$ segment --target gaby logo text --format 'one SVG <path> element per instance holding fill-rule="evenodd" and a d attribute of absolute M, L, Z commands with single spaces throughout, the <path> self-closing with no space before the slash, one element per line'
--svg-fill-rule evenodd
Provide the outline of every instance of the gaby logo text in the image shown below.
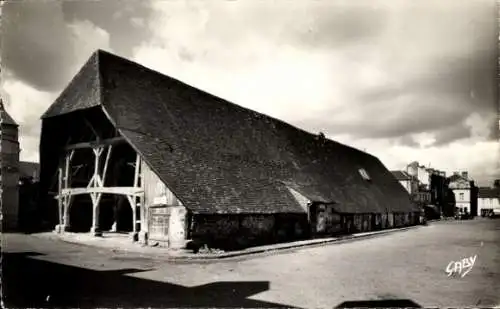
<path fill-rule="evenodd" d="M 462 259 L 458 261 L 451 261 L 446 268 L 446 271 L 448 275 L 448 277 L 452 276 L 454 274 L 461 275 L 462 278 L 469 272 L 471 271 L 474 265 L 477 258 L 477 255 L 471 257 Z"/>

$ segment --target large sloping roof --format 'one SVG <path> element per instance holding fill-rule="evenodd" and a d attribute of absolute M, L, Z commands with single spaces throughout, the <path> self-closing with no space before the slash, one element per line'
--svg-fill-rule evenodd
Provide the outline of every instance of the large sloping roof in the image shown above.
<path fill-rule="evenodd" d="M 234 104 L 127 60 L 99 50 L 90 59 L 61 95 L 42 117 L 44 123 L 57 120 L 58 116 L 78 110 L 101 106 L 112 122 L 151 168 L 177 196 L 187 208 L 194 212 L 227 213 L 249 213 L 304 212 L 298 204 L 286 187 L 292 188 L 313 201 L 335 203 L 339 211 L 355 213 L 403 212 L 414 211 L 407 192 L 377 158 L 364 152 L 306 132 L 281 121 Z M 362 168 L 369 174 L 371 180 L 365 180 L 358 171 Z"/>

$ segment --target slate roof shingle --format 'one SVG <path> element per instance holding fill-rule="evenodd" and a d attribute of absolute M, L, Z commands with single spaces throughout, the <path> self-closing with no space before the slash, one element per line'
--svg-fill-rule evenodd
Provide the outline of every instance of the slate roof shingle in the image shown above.
<path fill-rule="evenodd" d="M 100 106 L 120 132 L 150 167 L 184 204 L 187 208 L 195 213 L 274 213 L 305 212 L 286 187 L 290 187 L 311 200 L 335 203 L 337 211 L 355 213 L 406 212 L 419 211 L 411 203 L 407 192 L 376 157 L 348 146 L 326 139 L 318 139 L 317 135 L 306 132 L 281 121 L 231 103 L 130 61 L 103 51 L 97 51 L 43 116 L 42 133 L 42 141 L 51 142 L 43 128 L 63 115 L 78 110 Z M 372 180 L 365 181 L 357 171 L 361 168 L 365 169 Z M 41 151 L 41 162 L 48 160 L 50 155 Z"/>
<path fill-rule="evenodd" d="M 400 171 L 399 170 L 395 171 L 391 171 L 391 172 L 396 179 L 400 181 L 412 180 L 413 178 L 413 177 L 404 171 Z"/>
<path fill-rule="evenodd" d="M 500 198 L 500 189 L 498 188 L 481 187 L 479 188 L 478 189 L 478 198 L 488 198 L 492 199 L 496 198 Z"/>

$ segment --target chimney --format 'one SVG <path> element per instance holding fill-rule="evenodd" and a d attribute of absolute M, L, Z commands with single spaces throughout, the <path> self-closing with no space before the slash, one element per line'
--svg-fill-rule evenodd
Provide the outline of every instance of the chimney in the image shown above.
<path fill-rule="evenodd" d="M 468 172 L 464 171 L 463 173 L 462 171 L 462 177 L 466 179 L 468 179 Z"/>

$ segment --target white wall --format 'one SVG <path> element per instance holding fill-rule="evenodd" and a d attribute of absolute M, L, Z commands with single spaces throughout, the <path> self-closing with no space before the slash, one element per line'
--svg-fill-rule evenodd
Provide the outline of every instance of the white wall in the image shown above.
<path fill-rule="evenodd" d="M 426 169 L 426 167 L 418 165 L 418 162 L 414 162 L 414 163 L 407 166 L 407 173 L 417 178 L 418 182 L 423 185 L 428 189 L 429 189 L 430 185 L 430 174 Z"/>
<path fill-rule="evenodd" d="M 500 199 L 498 198 L 478 198 L 478 213 L 480 216 L 482 208 L 483 209 L 500 209 Z"/>
<path fill-rule="evenodd" d="M 430 186 L 430 174 L 426 169 L 425 167 L 419 167 L 418 169 L 418 173 L 417 177 L 419 182 L 423 185 L 425 185 L 428 190 Z"/>
<path fill-rule="evenodd" d="M 411 194 L 412 190 L 411 192 L 411 181 L 407 180 L 399 180 L 399 183 L 406 189 L 409 194 Z"/>
<path fill-rule="evenodd" d="M 455 196 L 456 206 L 456 207 L 463 208 L 467 208 L 467 209 L 470 214 L 471 210 L 471 198 L 470 189 L 453 189 L 453 192 Z M 463 198 L 461 198 L 461 194 L 463 194 Z"/>
<path fill-rule="evenodd" d="M 145 232 L 152 233 L 149 230 L 149 216 L 148 212 L 150 207 L 154 205 L 165 205 L 168 207 L 164 211 L 169 214 L 168 218 L 169 221 L 163 224 L 168 225 L 168 244 L 170 248 L 180 248 L 185 245 L 186 229 L 187 210 L 182 204 L 182 203 L 175 195 L 161 180 L 143 160 L 142 162 L 142 183 L 145 193 L 144 205 L 141 208 L 141 232 Z"/>
<path fill-rule="evenodd" d="M 399 180 L 399 182 L 407 191 L 410 195 L 411 195 L 418 192 L 418 183 L 417 181 L 407 180 Z"/>

